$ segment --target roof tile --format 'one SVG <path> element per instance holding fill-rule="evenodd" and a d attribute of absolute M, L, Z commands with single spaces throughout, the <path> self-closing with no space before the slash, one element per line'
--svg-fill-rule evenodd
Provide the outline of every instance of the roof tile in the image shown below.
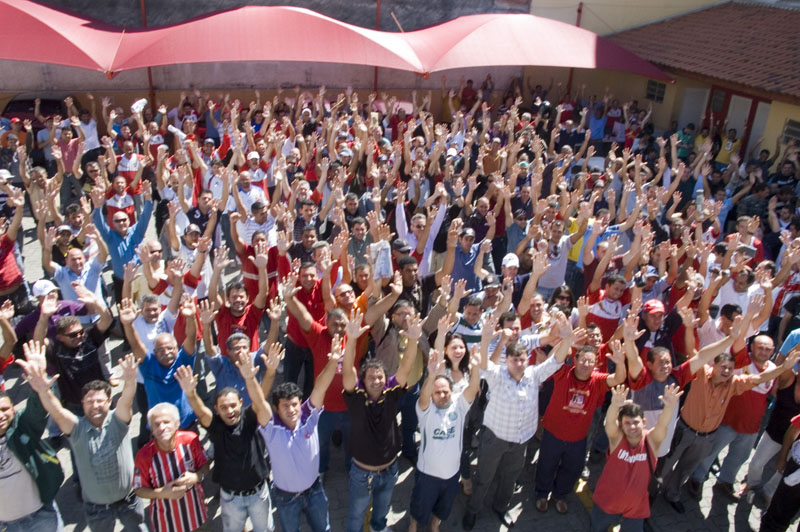
<path fill-rule="evenodd" d="M 730 2 L 625 31 L 609 36 L 611 40 L 646 59 L 657 64 L 741 84 L 766 91 L 800 97 L 800 46 L 795 36 L 800 23 L 800 10 L 788 9 L 753 3 Z"/>

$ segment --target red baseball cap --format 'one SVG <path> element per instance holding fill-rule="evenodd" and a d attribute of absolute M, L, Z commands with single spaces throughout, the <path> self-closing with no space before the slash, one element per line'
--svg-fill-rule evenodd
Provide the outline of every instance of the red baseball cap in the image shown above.
<path fill-rule="evenodd" d="M 20 122 L 20 118 L 18 117 L 14 117 L 10 119 L 10 123 L 18 123 Z"/>
<path fill-rule="evenodd" d="M 644 313 L 665 313 L 665 307 L 663 303 L 659 300 L 655 299 L 650 299 L 644 304 L 642 308 Z"/>

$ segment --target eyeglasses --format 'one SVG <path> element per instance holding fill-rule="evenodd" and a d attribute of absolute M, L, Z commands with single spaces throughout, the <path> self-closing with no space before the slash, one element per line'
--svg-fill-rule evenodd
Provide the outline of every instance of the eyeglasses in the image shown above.
<path fill-rule="evenodd" d="M 556 297 L 555 300 L 560 301 L 570 301 L 570 296 L 566 295 L 560 295 Z"/>
<path fill-rule="evenodd" d="M 348 290 L 343 290 L 338 293 L 336 297 L 342 297 L 349 294 L 354 294 L 354 290 L 350 289 Z"/>
<path fill-rule="evenodd" d="M 82 329 L 69 333 L 64 333 L 63 336 L 72 339 L 78 338 L 84 336 L 85 332 L 83 329 Z"/>

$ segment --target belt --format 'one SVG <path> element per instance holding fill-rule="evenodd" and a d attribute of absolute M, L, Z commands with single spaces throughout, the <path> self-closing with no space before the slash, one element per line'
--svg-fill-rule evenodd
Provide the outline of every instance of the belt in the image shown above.
<path fill-rule="evenodd" d="M 244 497 L 253 495 L 261 491 L 265 484 L 267 480 L 263 480 L 252 489 L 236 491 L 222 488 L 225 492 L 231 495 L 240 497 Z"/>
<path fill-rule="evenodd" d="M 313 484 L 305 490 L 301 492 L 292 492 L 284 490 L 280 488 L 273 484 L 273 489 L 281 493 L 294 498 L 304 497 L 310 494 L 315 488 L 319 486 L 320 481 L 319 477 L 317 477 Z"/>
<path fill-rule="evenodd" d="M 132 491 L 124 498 L 114 502 L 107 504 L 98 504 L 87 501 L 84 503 L 92 506 L 103 509 L 109 509 L 121 505 L 129 503 L 137 495 Z"/>
<path fill-rule="evenodd" d="M 700 437 L 703 437 L 711 435 L 715 433 L 718 429 L 715 429 L 709 432 L 703 432 L 697 431 L 688 425 L 682 417 L 681 416 L 680 420 L 687 430 L 688 430 L 696 435 Z"/>
<path fill-rule="evenodd" d="M 353 462 L 353 466 L 354 465 L 363 471 L 371 473 L 383 474 L 389 471 L 394 464 L 396 463 L 396 459 L 389 464 L 385 467 L 381 469 L 377 470 L 371 469 L 367 469 L 361 466 L 355 462 Z"/>

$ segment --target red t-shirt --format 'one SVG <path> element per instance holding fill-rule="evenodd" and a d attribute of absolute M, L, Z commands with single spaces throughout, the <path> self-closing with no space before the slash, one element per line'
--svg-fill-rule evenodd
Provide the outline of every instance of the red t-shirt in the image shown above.
<path fill-rule="evenodd" d="M 238 254 L 241 264 L 242 278 L 248 294 L 249 303 L 253 303 L 255 298 L 258 293 L 258 272 L 257 268 L 250 258 L 255 256 L 254 248 L 249 244 L 245 244 L 242 254 Z M 277 296 L 278 292 L 278 264 L 280 260 L 288 262 L 288 258 L 279 256 L 277 246 L 268 248 L 267 278 L 268 284 L 268 301 Z M 290 270 L 290 265 L 287 265 L 286 270 Z"/>
<path fill-rule="evenodd" d="M 299 302 L 305 305 L 315 322 L 321 322 L 324 318 L 326 313 L 322 293 L 321 280 L 317 280 L 311 292 L 307 292 L 301 288 L 295 296 Z M 289 338 L 299 347 L 305 348 L 309 347 L 306 337 L 296 318 L 289 312 L 288 317 L 286 332 Z"/>
<path fill-rule="evenodd" d="M 5 233 L 0 238 L 0 290 L 7 290 L 16 286 L 23 282 L 23 276 L 20 270 L 13 252 L 15 241 L 10 240 Z"/>
<path fill-rule="evenodd" d="M 727 407 L 721 423 L 730 427 L 740 434 L 753 434 L 759 431 L 761 422 L 768 406 L 768 396 L 776 381 L 773 380 L 762 384 L 733 397 Z M 746 347 L 735 354 L 735 374 L 742 375 L 756 375 L 775 366 L 770 365 L 763 370 L 759 370 L 752 361 Z"/>
<path fill-rule="evenodd" d="M 107 222 L 113 228 L 113 218 L 114 214 L 121 211 L 127 214 L 131 225 L 136 224 L 136 215 L 133 197 L 133 191 L 128 185 L 122 195 L 116 194 L 113 189 L 109 189 L 106 194 Z"/>
<path fill-rule="evenodd" d="M 332 339 L 328 331 L 328 327 L 318 322 L 313 322 L 310 330 L 304 335 L 308 343 L 313 355 L 314 367 L 315 380 L 328 363 L 328 355 L 331 351 Z M 326 392 L 324 400 L 324 411 L 337 412 L 347 411 L 343 395 L 342 364 L 341 358 L 338 364 L 336 373 L 331 383 Z M 344 338 L 342 338 L 342 345 L 344 346 Z M 357 365 L 358 360 L 354 361 Z"/>
<path fill-rule="evenodd" d="M 623 260 L 622 255 L 618 255 L 613 257 L 606 271 L 603 275 L 603 281 L 609 276 L 623 271 L 625 267 Z M 599 264 L 599 260 L 595 258 L 589 263 L 584 263 L 584 278 L 586 281 L 586 293 L 589 294 L 589 286 L 594 276 L 594 274 Z"/>
<path fill-rule="evenodd" d="M 800 415 L 797 415 L 791 419 L 791 425 L 797 428 L 800 428 Z"/>
<path fill-rule="evenodd" d="M 595 489 L 593 499 L 600 509 L 609 514 L 621 514 L 624 518 L 635 519 L 641 519 L 649 517 L 650 511 L 648 488 L 651 475 L 651 469 L 655 469 L 655 453 L 648 446 L 646 434 L 640 441 L 636 447 L 632 447 L 626 437 L 622 437 L 621 441 L 613 451 L 609 450 L 606 462 Z"/>
<path fill-rule="evenodd" d="M 128 186 L 132 182 L 139 168 L 143 163 L 143 156 L 135 153 L 129 158 L 124 155 L 117 155 L 117 170 L 118 174 L 124 177 Z M 140 181 L 133 193 L 138 194 L 142 192 L 142 182 Z"/>
<path fill-rule="evenodd" d="M 602 289 L 588 294 L 589 310 L 586 320 L 586 324 L 594 323 L 600 328 L 603 338 L 603 342 L 609 341 L 620 324 L 620 320 L 624 318 L 626 314 L 626 310 L 631 298 L 630 291 L 626 288 L 619 300 L 612 301 L 605 298 L 606 291 Z"/>
<path fill-rule="evenodd" d="M 763 245 L 760 239 L 753 237 L 750 246 L 755 248 L 756 252 L 754 257 L 748 261 L 747 265 L 751 267 L 751 268 L 755 268 L 760 262 L 764 260 L 764 250 Z M 726 235 L 725 242 L 728 243 L 733 238 L 733 234 Z"/>
<path fill-rule="evenodd" d="M 220 351 L 222 355 L 227 356 L 226 340 L 232 334 L 238 332 L 243 333 L 251 339 L 250 351 L 257 351 L 259 343 L 259 326 L 264 309 L 260 309 L 248 303 L 242 316 L 237 317 L 232 314 L 229 307 L 225 306 L 219 309 L 216 320 L 218 335 L 217 340 Z"/>
<path fill-rule="evenodd" d="M 595 410 L 603 403 L 606 393 L 609 389 L 606 383 L 607 373 L 593 371 L 589 379 L 585 381 L 578 380 L 574 374 L 574 367 L 563 366 L 553 376 L 554 385 L 552 395 L 542 420 L 542 426 L 561 441 L 572 442 L 580 441 L 587 436 Z"/>

